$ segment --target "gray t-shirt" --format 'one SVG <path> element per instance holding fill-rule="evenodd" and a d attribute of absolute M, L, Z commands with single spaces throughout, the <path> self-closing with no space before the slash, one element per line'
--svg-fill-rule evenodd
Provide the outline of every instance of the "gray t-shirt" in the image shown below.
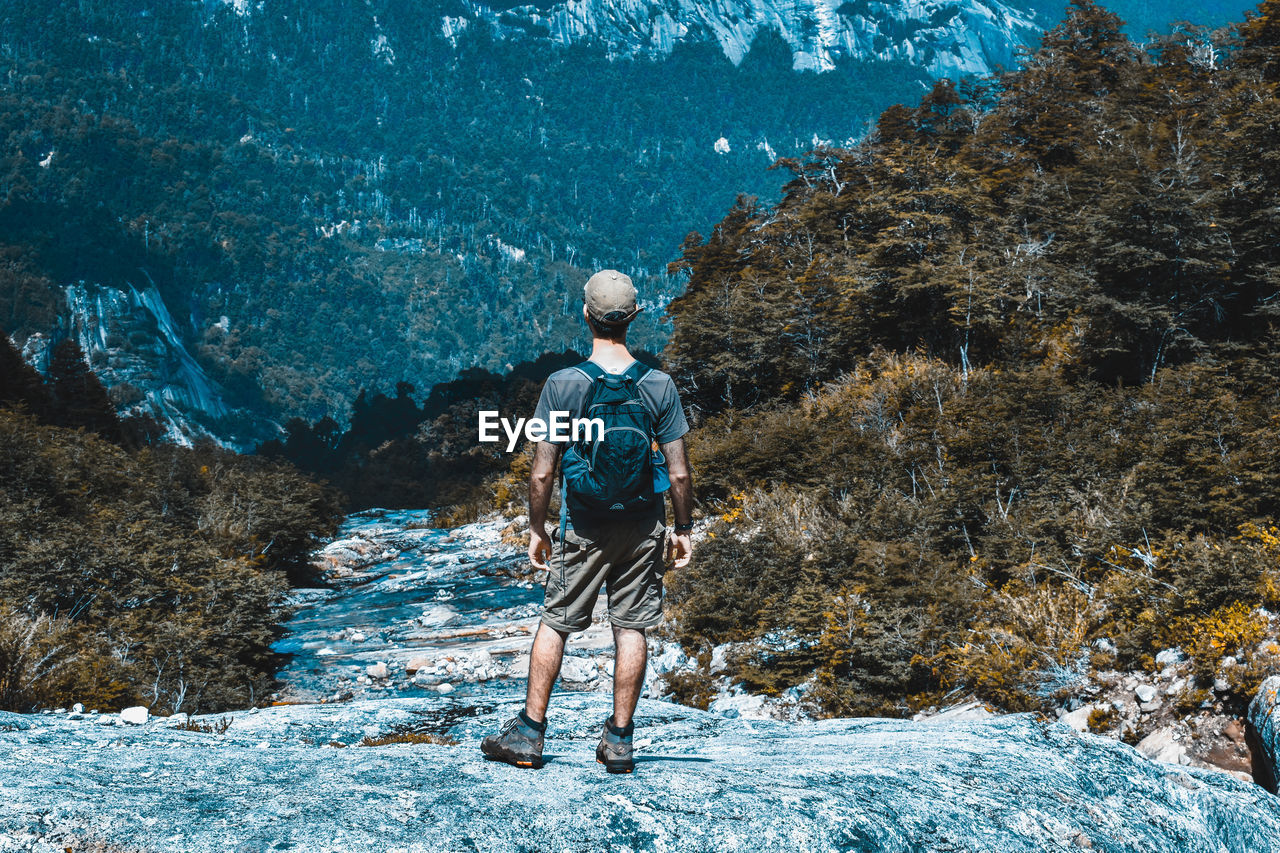
<path fill-rule="evenodd" d="M 637 387 L 640 397 L 654 419 L 655 439 L 660 445 L 677 440 L 688 432 L 689 426 L 673 381 L 669 375 L 653 368 L 642 378 Z M 544 384 L 533 416 L 549 424 L 552 411 L 568 411 L 570 419 L 581 416 L 592 381 L 582 370 L 572 367 L 554 372 Z M 665 517 L 665 501 L 659 501 L 655 507 L 654 518 L 661 519 Z M 568 528 L 574 528 L 573 519 L 566 514 L 562 520 Z M 569 442 L 553 442 L 564 445 Z"/>
<path fill-rule="evenodd" d="M 669 375 L 653 368 L 643 377 L 637 387 L 640 396 L 654 419 L 655 440 L 661 445 L 673 441 L 688 433 L 689 427 L 674 383 Z M 545 382 L 533 416 L 546 423 L 550 423 L 550 413 L 554 411 L 567 411 L 570 418 L 580 417 L 591 385 L 591 379 L 579 369 L 572 367 L 554 372 Z"/>

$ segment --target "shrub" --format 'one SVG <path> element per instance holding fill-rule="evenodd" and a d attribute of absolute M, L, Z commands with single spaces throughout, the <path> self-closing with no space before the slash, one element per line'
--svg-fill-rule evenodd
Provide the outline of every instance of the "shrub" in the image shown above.
<path fill-rule="evenodd" d="M 331 493 L 299 476 L 288 464 L 240 457 L 218 448 L 147 448 L 132 454 L 91 434 L 41 425 L 30 417 L 0 408 L 0 465 L 10 474 L 0 481 L 0 598 L 8 633 L 8 688 L 0 697 L 10 707 L 81 701 L 105 709 L 144 702 L 155 711 L 206 710 L 247 705 L 272 690 L 279 659 L 270 649 L 289 614 L 283 602 L 289 581 L 319 538 L 333 531 L 337 518 Z"/>
<path fill-rule="evenodd" d="M 79 653 L 76 632 L 69 619 L 51 617 L 41 613 L 32 617 L 0 601 L 0 707 L 17 710 L 27 711 L 40 707 L 56 697 Z"/>

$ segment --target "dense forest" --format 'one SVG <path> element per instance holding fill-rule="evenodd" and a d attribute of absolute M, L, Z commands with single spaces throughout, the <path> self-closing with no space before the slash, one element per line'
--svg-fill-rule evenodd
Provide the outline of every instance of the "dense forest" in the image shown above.
<path fill-rule="evenodd" d="M 674 271 L 690 275 L 688 289 L 669 308 L 675 328 L 664 359 L 699 417 L 690 446 L 697 488 L 714 521 L 693 565 L 675 581 L 676 633 L 694 651 L 734 641 L 734 677 L 771 694 L 805 683 L 810 708 L 820 714 L 905 713 L 966 692 L 1008 710 L 1041 709 L 1087 693 L 1098 672 L 1151 668 L 1157 651 L 1176 646 L 1192 658 L 1199 677 L 1174 698 L 1180 707 L 1241 706 L 1280 660 L 1274 613 L 1280 612 L 1280 458 L 1277 446 L 1280 262 L 1280 2 L 1269 0 L 1237 28 L 1213 32 L 1189 27 L 1139 49 L 1123 34 L 1119 18 L 1088 0 L 1077 0 L 1018 71 L 957 85 L 942 80 L 915 105 L 890 107 L 863 143 L 787 163 L 794 176 L 776 206 L 742 197 L 706 238 L 691 234 Z M 698 681 L 681 685 L 696 700 Z"/>
<path fill-rule="evenodd" d="M 573 345 L 579 334 L 572 284 L 600 265 L 626 269 L 638 278 L 648 308 L 636 330 L 636 341 L 655 351 L 666 342 L 662 308 L 681 286 L 664 272 L 687 229 L 712 225 L 740 188 L 773 198 L 787 176 L 767 169 L 776 154 L 800 154 L 822 138 L 842 143 L 861 134 L 880 109 L 919 90 L 925 78 L 912 66 L 866 63 L 823 75 L 795 73 L 788 47 L 771 31 L 760 36 L 741 65 L 733 66 L 714 44 L 680 46 L 670 57 L 611 60 L 604 46 L 561 47 L 536 39 L 500 39 L 481 20 L 455 36 L 441 32 L 441 16 L 458 11 L 448 2 L 366 4 L 270 0 L 241 15 L 229 4 L 89 0 L 66 4 L 21 0 L 0 11 L 0 323 L 23 345 L 38 331 L 56 338 L 69 333 L 64 288 L 76 282 L 157 287 L 189 350 L 235 405 L 278 420 L 344 418 L 357 391 L 402 379 L 424 390 L 472 367 L 496 371 Z M 394 37 L 394 51 L 376 50 L 378 31 Z M 713 149 L 721 135 L 733 142 L 727 154 Z M 137 341 L 106 341 L 127 350 Z"/>
<path fill-rule="evenodd" d="M 283 600 L 290 584 L 310 578 L 309 553 L 320 539 L 334 534 L 340 498 L 280 461 L 237 455 L 210 443 L 190 449 L 153 441 L 155 424 L 121 422 L 74 341 L 60 345 L 50 379 L 41 378 L 0 333 L 0 545 L 0 708 L 23 711 L 80 703 L 106 711 L 141 702 L 160 714 L 242 707 L 266 701 L 282 658 L 270 650 L 289 614 Z"/>

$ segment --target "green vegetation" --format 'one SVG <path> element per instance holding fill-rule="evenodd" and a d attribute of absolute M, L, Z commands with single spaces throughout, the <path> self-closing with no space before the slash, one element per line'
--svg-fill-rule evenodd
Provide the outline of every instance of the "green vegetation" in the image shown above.
<path fill-rule="evenodd" d="M 906 713 L 962 690 L 1004 709 L 1044 709 L 1081 688 L 1102 668 L 1150 668 L 1159 649 L 1178 645 L 1194 660 L 1202 689 L 1224 676 L 1237 703 L 1247 700 L 1262 673 L 1280 662 L 1270 613 L 1280 606 L 1280 456 L 1276 452 L 1278 330 L 1280 149 L 1280 3 L 1270 0 L 1237 32 L 1182 31 L 1139 51 L 1122 35 L 1119 19 L 1087 0 L 1077 0 L 1020 71 L 957 86 L 942 80 L 917 106 L 888 108 L 864 144 L 787 163 L 795 177 L 775 207 L 742 197 L 706 240 L 691 234 L 677 268 L 690 274 L 687 292 L 669 306 L 675 327 L 665 360 L 700 417 L 691 451 L 700 498 L 719 514 L 693 566 L 672 585 L 677 634 L 691 651 L 736 641 L 735 676 L 770 694 L 812 679 L 808 700 L 819 714 Z"/>
<path fill-rule="evenodd" d="M 279 658 L 268 647 L 281 636 L 288 582 L 308 575 L 307 555 L 320 537 L 332 535 L 338 521 L 336 496 L 278 461 L 236 455 L 212 445 L 190 448 L 137 442 L 142 433 L 118 423 L 91 371 L 66 369 L 45 385 L 0 336 L 0 471 L 0 687 L 0 707 L 21 711 L 80 702 L 103 711 L 141 702 L 157 713 L 243 707 L 263 698 L 271 689 Z M 76 376 L 76 384 L 59 381 L 59 375 Z"/>
<path fill-rule="evenodd" d="M 471 367 L 499 371 L 578 341 L 580 325 L 573 287 L 603 264 L 633 271 L 649 304 L 635 328 L 634 343 L 656 350 L 666 342 L 662 306 L 681 286 L 663 272 L 686 229 L 711 224 L 740 187 L 773 198 L 783 181 L 761 143 L 785 155 L 807 151 L 815 135 L 836 140 L 859 136 L 878 110 L 918 89 L 922 77 L 913 67 L 864 63 L 822 76 L 792 72 L 790 52 L 774 33 L 764 34 L 737 68 L 712 45 L 679 47 L 669 58 L 610 61 L 603 47 L 561 48 L 539 39 L 497 40 L 484 24 L 473 24 L 453 43 L 441 33 L 441 16 L 458 13 L 448 2 L 350 4 L 344 0 L 269 0 L 243 17 L 226 3 L 16 0 L 0 10 L 0 165 L 0 322 L 19 340 L 58 329 L 68 283 L 156 285 L 192 354 L 237 405 L 274 418 L 343 419 L 356 392 L 401 378 L 424 390 Z M 394 63 L 370 49 L 375 27 L 390 40 Z M 712 150 L 721 134 L 733 142 L 729 155 Z"/>

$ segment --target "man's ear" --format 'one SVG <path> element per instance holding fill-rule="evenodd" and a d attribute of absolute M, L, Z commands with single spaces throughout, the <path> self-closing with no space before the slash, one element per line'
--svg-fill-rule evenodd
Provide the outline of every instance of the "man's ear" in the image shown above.
<path fill-rule="evenodd" d="M 584 322 L 589 322 L 589 317 L 588 308 L 584 302 L 582 309 L 582 313 Z"/>

